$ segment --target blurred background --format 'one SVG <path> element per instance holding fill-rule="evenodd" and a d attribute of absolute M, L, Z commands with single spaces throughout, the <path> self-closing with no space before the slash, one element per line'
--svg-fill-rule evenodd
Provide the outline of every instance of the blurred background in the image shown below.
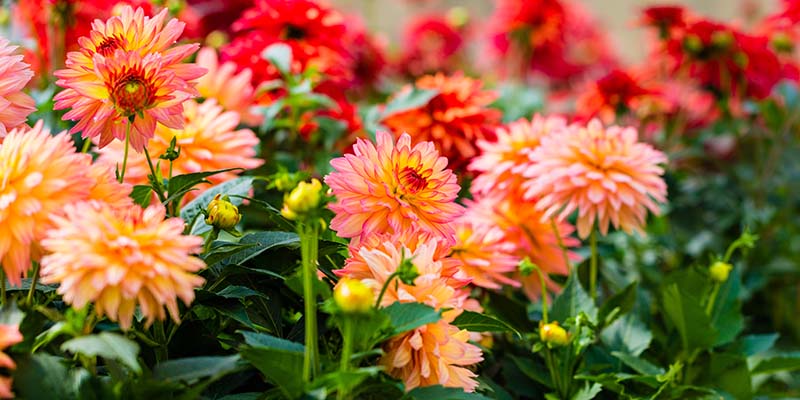
<path fill-rule="evenodd" d="M 636 26 L 635 19 L 644 7 L 652 5 L 675 4 L 684 4 L 696 12 L 719 20 L 736 21 L 745 27 L 777 8 L 778 0 L 610 0 L 575 0 L 583 5 L 607 32 L 619 56 L 623 61 L 634 62 L 641 61 L 645 55 L 644 29 Z M 385 34 L 390 50 L 396 47 L 404 25 L 413 15 L 445 11 L 454 7 L 464 7 L 473 19 L 484 21 L 491 15 L 494 2 L 490 0 L 332 0 L 331 2 L 339 9 L 349 13 L 361 15 L 370 29 Z"/>

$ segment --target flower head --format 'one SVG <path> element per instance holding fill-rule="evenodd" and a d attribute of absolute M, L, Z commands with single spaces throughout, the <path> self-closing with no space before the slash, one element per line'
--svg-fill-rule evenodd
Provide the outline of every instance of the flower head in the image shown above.
<path fill-rule="evenodd" d="M 360 138 L 353 147 L 354 153 L 330 161 L 335 170 L 324 179 L 338 200 L 328 206 L 336 215 L 331 222 L 331 228 L 337 231 L 339 236 L 348 238 L 359 237 L 364 238 L 376 233 L 415 232 L 425 236 L 436 237 L 452 242 L 454 238 L 454 229 L 451 222 L 462 213 L 463 208 L 454 202 L 460 189 L 455 176 L 447 167 L 447 159 L 440 156 L 431 142 L 423 142 L 411 147 L 411 136 L 402 134 L 396 144 L 388 132 L 377 132 L 377 145 Z"/>
<path fill-rule="evenodd" d="M 34 99 L 21 91 L 34 75 L 27 64 L 22 62 L 23 56 L 14 54 L 17 46 L 10 46 L 7 40 L 0 36 L 0 143 L 9 131 L 25 123 L 28 115 L 36 110 Z"/>
<path fill-rule="evenodd" d="M 77 153 L 69 136 L 65 132 L 52 137 L 40 121 L 31 129 L 17 129 L 10 132 L 0 146 L 0 263 L 11 285 L 20 285 L 22 277 L 26 276 L 32 260 L 38 260 L 41 254 L 38 243 L 51 225 L 50 216 L 60 212 L 67 204 L 85 199 L 89 194 L 89 189 L 94 183 L 87 171 L 90 167 L 91 155 Z"/>
<path fill-rule="evenodd" d="M 284 205 L 280 213 L 288 219 L 295 220 L 319 207 L 322 196 L 322 186 L 319 180 L 315 178 L 308 182 L 301 182 L 289 193 L 284 197 Z"/>
<path fill-rule="evenodd" d="M 373 290 L 358 279 L 341 278 L 335 287 L 333 297 L 336 304 L 339 309 L 346 313 L 363 313 L 369 311 L 372 307 L 375 300 Z"/>
<path fill-rule="evenodd" d="M 197 65 L 204 68 L 208 71 L 205 75 L 198 79 L 196 87 L 200 96 L 206 99 L 214 99 L 227 111 L 234 111 L 240 114 L 243 122 L 249 125 L 256 125 L 260 123 L 261 116 L 252 112 L 250 108 L 255 102 L 255 92 L 251 83 L 252 71 L 246 68 L 237 73 L 237 65 L 231 61 L 220 63 L 216 51 L 212 48 L 204 47 L 198 52 L 196 61 Z"/>
<path fill-rule="evenodd" d="M 482 82 L 457 73 L 451 76 L 441 74 L 425 76 L 417 80 L 416 85 L 418 89 L 435 90 L 439 92 L 425 104 L 420 107 L 391 114 L 382 122 L 396 134 L 408 133 L 414 142 L 431 141 L 443 156 L 447 157 L 455 170 L 464 166 L 469 159 L 477 154 L 476 141 L 481 140 L 494 140 L 493 128 L 501 120 L 499 111 L 488 108 L 488 105 L 496 99 L 496 93 L 482 90 Z M 413 88 L 407 87 L 397 95 L 402 96 Z"/>
<path fill-rule="evenodd" d="M 5 323 L 0 325 L 0 350 L 4 350 L 13 345 L 22 342 L 24 338 L 19 329 L 18 324 L 13 324 Z M 15 397 L 12 391 L 12 378 L 9 376 L 0 376 L 0 398 L 6 399 Z M 17 368 L 15 362 L 6 354 L 0 351 L 0 367 L 10 370 Z"/>
<path fill-rule="evenodd" d="M 476 143 L 482 154 L 472 159 L 467 169 L 478 173 L 471 185 L 471 191 L 478 194 L 488 194 L 496 192 L 511 193 L 517 191 L 524 180 L 522 173 L 530 163 L 528 154 L 539 145 L 541 137 L 565 129 L 567 125 L 566 119 L 559 117 L 543 117 L 537 115 L 531 120 L 521 119 L 495 129 L 496 138 L 494 141 L 480 140 Z"/>
<path fill-rule="evenodd" d="M 163 321 L 166 317 L 165 306 L 174 321 L 179 322 L 177 297 L 188 305 L 194 300 L 194 289 L 203 283 L 204 279 L 194 274 L 206 266 L 201 260 L 191 255 L 200 251 L 203 238 L 183 235 L 184 223 L 180 218 L 165 219 L 165 208 L 158 203 L 145 209 L 135 205 L 127 210 L 116 210 L 101 202 L 91 201 L 71 204 L 64 207 L 64 215 L 52 217 L 54 225 L 41 244 L 49 253 L 41 261 L 42 282 L 59 285 L 58 291 L 66 302 L 76 308 L 81 308 L 92 301 L 99 316 L 106 315 L 126 330 L 131 327 L 134 311 L 138 305 L 148 325 L 157 319 Z"/>
<path fill-rule="evenodd" d="M 92 183 L 87 199 L 101 201 L 115 208 L 122 209 L 126 209 L 130 207 L 134 204 L 130 195 L 132 191 L 132 185 L 128 183 L 119 183 L 114 175 L 114 171 L 109 164 L 101 162 L 95 162 L 89 168 L 88 173 Z"/>
<path fill-rule="evenodd" d="M 589 85 L 585 92 L 577 99 L 577 117 L 586 121 L 596 116 L 606 123 L 613 123 L 618 115 L 632 111 L 636 111 L 639 106 L 645 104 L 647 99 L 656 93 L 642 86 L 631 74 L 620 69 L 614 69 L 606 75 Z"/>
<path fill-rule="evenodd" d="M 226 230 L 234 229 L 242 217 L 237 206 L 230 202 L 228 196 L 222 197 L 222 194 L 217 194 L 209 203 L 207 210 L 207 216 L 205 220 L 205 223 L 219 229 Z"/>
<path fill-rule="evenodd" d="M 251 169 L 262 165 L 264 161 L 256 157 L 256 146 L 259 140 L 250 129 L 235 130 L 240 120 L 237 112 L 225 111 L 213 100 L 207 100 L 201 104 L 191 100 L 184 103 L 182 116 L 183 128 L 175 129 L 160 124 L 156 125 L 154 137 L 146 144 L 154 166 L 158 163 L 158 157 L 169 149 L 171 140 L 176 137 L 176 146 L 180 148 L 180 156 L 171 163 L 173 176 L 183 174 L 232 168 L 242 168 Z M 146 184 L 149 168 L 144 154 L 130 154 L 125 181 L 134 184 Z M 124 145 L 120 142 L 112 142 L 111 144 L 98 150 L 99 160 L 111 165 L 119 163 L 124 153 Z M 239 171 L 228 171 L 207 177 L 213 185 L 235 178 Z M 169 173 L 170 163 L 161 161 L 161 174 L 166 177 Z M 201 193 L 204 187 L 199 191 L 190 192 L 186 198 L 190 199 Z"/>
<path fill-rule="evenodd" d="M 503 285 L 519 286 L 518 282 L 510 278 L 510 274 L 516 270 L 519 260 L 514 253 L 515 244 L 507 241 L 503 231 L 495 226 L 477 224 L 470 221 L 463 216 L 456 224 L 456 243 L 452 249 L 452 257 L 462 262 L 461 270 L 472 279 L 471 283 L 477 286 L 492 289 L 498 289 Z"/>
<path fill-rule="evenodd" d="M 459 387 L 468 392 L 473 392 L 479 383 L 475 380 L 477 375 L 466 367 L 481 362 L 483 358 L 479 347 L 469 343 L 470 335 L 468 331 L 457 328 L 443 320 L 413 330 L 391 339 L 384 346 L 385 354 L 380 361 L 390 375 L 404 380 L 406 391 L 420 386 L 441 385 L 448 387 Z"/>
<path fill-rule="evenodd" d="M 403 42 L 404 46 L 401 58 L 398 63 L 401 71 L 408 76 L 414 77 L 441 72 L 451 73 L 455 71 L 460 62 L 464 58 L 465 38 L 465 26 L 457 24 L 453 19 L 441 14 L 430 14 L 413 19 L 405 29 Z"/>
<path fill-rule="evenodd" d="M 543 212 L 542 221 L 555 217 L 561 220 L 578 209 L 577 225 L 579 237 L 586 238 L 596 222 L 602 234 L 607 234 L 609 223 L 630 233 L 634 230 L 643 233 L 642 229 L 648 209 L 655 214 L 659 213 L 657 202 L 666 202 L 666 185 L 661 176 L 664 171 L 659 165 L 667 161 L 666 156 L 648 144 L 638 142 L 636 129 L 613 126 L 606 128 L 598 120 L 593 120 L 585 127 L 573 125 L 561 134 L 544 137 L 539 147 L 531 153 L 532 164 L 524 174 L 531 179 L 526 184 L 526 199 L 536 199 L 535 208 Z"/>
<path fill-rule="evenodd" d="M 145 17 L 141 8 L 135 11 L 125 6 L 120 16 L 111 17 L 106 23 L 96 20 L 90 36 L 79 39 L 81 50 L 67 54 L 66 69 L 56 71 L 57 84 L 66 89 L 55 96 L 55 109 L 71 109 L 62 119 L 78 121 L 70 132 L 83 132 L 83 137 L 100 137 L 99 147 L 107 146 L 114 138 L 124 140 L 129 123 L 131 128 L 130 141 L 133 148 L 140 152 L 152 136 L 157 122 L 178 130 L 184 125 L 181 116 L 183 101 L 197 95 L 192 80 L 201 76 L 206 70 L 193 64 L 181 64 L 180 61 L 196 51 L 197 45 L 185 45 L 169 48 L 181 34 L 184 24 L 173 19 L 162 28 L 166 13 L 166 9 L 152 19 Z"/>

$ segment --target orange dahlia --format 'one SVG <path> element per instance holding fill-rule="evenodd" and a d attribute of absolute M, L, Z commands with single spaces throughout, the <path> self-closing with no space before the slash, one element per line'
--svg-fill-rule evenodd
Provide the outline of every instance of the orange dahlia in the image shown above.
<path fill-rule="evenodd" d="M 479 197 L 474 201 L 467 202 L 467 210 L 463 218 L 478 226 L 484 226 L 499 230 L 503 235 L 503 239 L 497 239 L 511 246 L 494 248 L 496 253 L 507 251 L 518 263 L 526 257 L 547 274 L 551 273 L 565 275 L 569 273 L 569 266 L 566 258 L 574 260 L 577 256 L 566 249 L 579 245 L 579 241 L 570 235 L 575 229 L 567 222 L 556 222 L 557 235 L 550 220 L 542 219 L 542 212 L 536 209 L 536 201 L 524 200 L 520 195 L 512 196 L 499 193 L 492 195 Z M 518 277 L 527 295 L 531 298 L 538 298 L 541 290 L 537 274 Z M 548 286 L 554 291 L 558 291 L 560 286 L 546 277 Z M 485 256 L 492 256 L 485 261 L 493 264 L 497 256 L 489 253 Z M 474 253 L 472 258 L 476 258 L 481 253 Z"/>
<path fill-rule="evenodd" d="M 12 345 L 22 342 L 24 338 L 20 331 L 17 324 L 9 324 L 0 324 L 0 350 L 3 350 Z M 0 398 L 15 398 L 14 393 L 12 391 L 12 378 L 9 376 L 0 376 Z M 0 351 L 0 367 L 10 370 L 17 368 L 15 362 L 6 354 Z"/>
<path fill-rule="evenodd" d="M 494 127 L 500 120 L 500 111 L 487 108 L 497 97 L 494 92 L 482 90 L 482 82 L 457 73 L 450 76 L 442 74 L 423 76 L 415 82 L 418 89 L 435 90 L 439 92 L 425 104 L 419 107 L 389 115 L 383 122 L 389 128 L 398 135 L 404 132 L 410 134 L 414 142 L 429 141 L 433 142 L 441 154 L 449 159 L 455 169 L 462 167 L 467 161 L 478 153 L 476 146 L 478 140 L 494 140 Z M 402 96 L 413 89 L 407 87 L 397 95 Z"/>
<path fill-rule="evenodd" d="M 41 120 L 31 129 L 16 129 L 11 131 L 0 146 L 0 263 L 11 285 L 20 285 L 22 277 L 26 276 L 32 260 L 38 260 L 41 254 L 38 244 L 51 224 L 49 220 L 51 215 L 61 211 L 66 204 L 85 199 L 93 183 L 87 171 L 91 162 L 90 155 L 77 153 L 70 136 L 64 133 L 53 136 L 44 128 Z"/>
<path fill-rule="evenodd" d="M 114 16 L 104 23 L 98 20 L 94 22 L 90 36 L 79 39 L 81 49 L 67 54 L 66 68 L 55 72 L 57 84 L 66 89 L 55 96 L 55 109 L 72 109 L 63 116 L 64 120 L 78 121 L 70 132 L 83 132 L 83 137 L 100 137 L 99 146 L 104 147 L 115 138 L 124 140 L 129 125 L 131 146 L 140 153 L 154 132 L 157 122 L 179 130 L 182 126 L 182 102 L 197 95 L 192 80 L 201 76 L 206 70 L 193 64 L 180 64 L 182 60 L 197 50 L 198 44 L 170 47 L 182 33 L 183 23 L 173 19 L 162 28 L 166 13 L 166 9 L 152 19 L 145 16 L 141 8 L 135 10 L 126 5 L 119 16 Z"/>
<path fill-rule="evenodd" d="M 0 36 L 0 143 L 8 131 L 25 123 L 28 115 L 36 110 L 34 99 L 21 91 L 34 75 L 27 64 L 22 62 L 23 56 L 14 54 L 17 46 L 10 46 L 7 40 Z"/>
<path fill-rule="evenodd" d="M 432 142 L 422 142 L 412 147 L 409 134 L 402 134 L 396 144 L 389 133 L 377 132 L 377 145 L 360 138 L 353 147 L 354 153 L 330 161 L 334 171 L 324 178 L 338 199 L 328 207 L 336 214 L 331 223 L 331 228 L 337 231 L 339 236 L 347 238 L 359 237 L 364 238 L 376 233 L 418 232 L 422 235 L 441 238 L 454 243 L 454 228 L 451 222 L 462 213 L 463 208 L 454 202 L 460 189 L 452 170 L 446 169 L 447 159 L 439 156 Z"/>
<path fill-rule="evenodd" d="M 384 366 L 389 374 L 403 380 L 407 391 L 419 386 L 442 385 L 448 387 L 459 387 L 472 393 L 479 384 L 475 379 L 477 375 L 466 367 L 479 363 L 483 360 L 481 349 L 469 343 L 470 333 L 454 326 L 443 320 L 437 322 L 426 325 L 391 339 L 384 346 L 386 352 L 379 362 Z"/>
<path fill-rule="evenodd" d="M 263 164 L 263 160 L 256 157 L 255 147 L 258 143 L 258 139 L 250 129 L 235 130 L 240 121 L 238 113 L 231 111 L 226 112 L 212 99 L 199 104 L 193 100 L 185 101 L 183 109 L 183 129 L 174 129 L 160 124 L 156 126 L 154 137 L 146 144 L 154 166 L 160 161 L 162 176 L 169 176 L 169 162 L 158 159 L 169 147 L 171 141 L 175 136 L 177 145 L 180 149 L 180 156 L 172 162 L 172 174 L 175 175 L 231 168 L 255 168 Z M 128 169 L 125 176 L 125 181 L 132 184 L 145 184 L 150 173 L 145 154 L 130 154 L 128 162 Z M 99 150 L 99 161 L 112 165 L 122 159 L 125 146 L 119 142 L 115 142 Z M 229 171 L 208 177 L 213 185 L 235 178 L 240 171 Z"/>
<path fill-rule="evenodd" d="M 456 222 L 456 244 L 452 249 L 452 257 L 462 262 L 461 269 L 471 279 L 471 283 L 477 286 L 492 289 L 499 289 L 503 285 L 519 286 L 519 283 L 507 276 L 515 271 L 520 260 L 514 255 L 515 245 L 507 240 L 502 230 L 495 226 L 476 224 L 463 217 Z"/>
<path fill-rule="evenodd" d="M 255 93 L 251 83 L 252 71 L 246 68 L 236 73 L 238 66 L 232 62 L 220 63 L 216 50 L 206 47 L 197 52 L 196 64 L 208 71 L 205 75 L 198 79 L 196 87 L 200 96 L 206 99 L 214 99 L 227 111 L 234 111 L 240 114 L 243 122 L 249 125 L 258 125 L 261 119 L 260 115 L 252 113 L 251 108 L 255 101 Z"/>
<path fill-rule="evenodd" d="M 130 195 L 132 191 L 132 185 L 128 183 L 119 183 L 115 177 L 113 167 L 107 163 L 99 162 L 95 162 L 89 167 L 88 174 L 91 179 L 92 183 L 87 199 L 101 201 L 115 208 L 125 209 L 134 205 L 133 201 Z"/>
<path fill-rule="evenodd" d="M 136 205 L 126 210 L 118 210 L 102 202 L 90 201 L 65 205 L 63 215 L 52 217 L 54 227 L 48 231 L 41 245 L 50 253 L 41 260 L 42 281 L 49 284 L 59 284 L 58 292 L 66 302 L 76 308 L 81 308 L 94 301 L 96 313 L 100 316 L 106 315 L 126 330 L 131 327 L 134 311 L 138 305 L 149 326 L 155 319 L 162 320 L 166 319 L 165 306 L 174 322 L 179 322 L 177 297 L 188 305 L 194 300 L 194 289 L 205 281 L 195 274 L 206 266 L 201 260 L 191 255 L 200 251 L 203 238 L 183 235 L 184 223 L 180 218 L 165 219 L 165 209 L 159 203 L 144 209 Z"/>
<path fill-rule="evenodd" d="M 536 114 L 531 121 L 521 119 L 496 129 L 496 141 L 480 140 L 476 144 L 482 153 L 470 162 L 468 169 L 480 173 L 473 181 L 470 189 L 473 193 L 482 194 L 487 194 L 498 191 L 506 193 L 513 192 L 520 188 L 524 179 L 522 173 L 530 164 L 529 155 L 531 151 L 539 145 L 541 137 L 565 129 L 567 125 L 566 119 L 559 117 L 542 117 Z"/>
<path fill-rule="evenodd" d="M 637 141 L 637 132 L 634 128 L 613 126 L 606 128 L 597 120 L 593 120 L 585 127 L 573 126 L 559 135 L 551 135 L 543 138 L 540 146 L 531 153 L 532 165 L 524 173 L 530 179 L 526 184 L 526 198 L 537 199 L 535 209 L 543 212 L 540 220 L 545 221 L 555 216 L 561 221 L 578 209 L 577 227 L 579 236 L 584 239 L 589 235 L 596 221 L 602 235 L 607 234 L 609 223 L 630 233 L 634 231 L 643 233 L 647 209 L 658 216 L 660 211 L 656 202 L 665 202 L 667 188 L 662 176 L 665 170 L 659 165 L 667 162 L 665 155 L 648 144 Z"/>

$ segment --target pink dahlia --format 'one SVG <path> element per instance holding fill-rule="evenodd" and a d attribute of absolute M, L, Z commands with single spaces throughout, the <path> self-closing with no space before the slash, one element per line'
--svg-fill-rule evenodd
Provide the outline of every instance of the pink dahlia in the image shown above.
<path fill-rule="evenodd" d="M 14 54 L 17 46 L 10 46 L 8 41 L 0 37 L 0 143 L 8 131 L 25 123 L 28 115 L 36 110 L 34 99 L 21 91 L 34 75 L 27 64 L 22 62 L 23 56 Z"/>

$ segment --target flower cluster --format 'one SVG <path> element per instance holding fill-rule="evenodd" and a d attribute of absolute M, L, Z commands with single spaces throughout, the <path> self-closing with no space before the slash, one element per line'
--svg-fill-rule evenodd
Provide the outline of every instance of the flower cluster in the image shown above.
<path fill-rule="evenodd" d="M 385 345 L 386 353 L 380 361 L 389 374 L 404 379 L 407 391 L 416 387 L 438 384 L 473 391 L 477 387 L 476 374 L 466 367 L 482 361 L 481 349 L 469 343 L 470 334 L 450 324 L 464 309 L 477 306 L 469 301 L 465 288 L 470 280 L 460 267 L 459 260 L 448 256 L 455 241 L 454 220 L 464 211 L 454 201 L 459 189 L 455 176 L 446 168 L 447 160 L 439 155 L 432 142 L 421 142 L 412 147 L 410 135 L 403 134 L 396 143 L 390 134 L 379 131 L 376 144 L 361 140 L 354 146 L 354 154 L 348 154 L 331 162 L 335 170 L 324 179 L 338 199 L 330 207 L 336 214 L 330 226 L 342 237 L 351 237 L 350 257 L 336 275 L 360 280 L 378 295 L 383 292 L 379 306 L 387 306 L 395 302 L 419 302 L 444 311 L 441 321 L 423 326 L 391 339 Z M 417 274 L 412 284 L 406 281 L 390 282 L 396 272 L 410 262 Z"/>

